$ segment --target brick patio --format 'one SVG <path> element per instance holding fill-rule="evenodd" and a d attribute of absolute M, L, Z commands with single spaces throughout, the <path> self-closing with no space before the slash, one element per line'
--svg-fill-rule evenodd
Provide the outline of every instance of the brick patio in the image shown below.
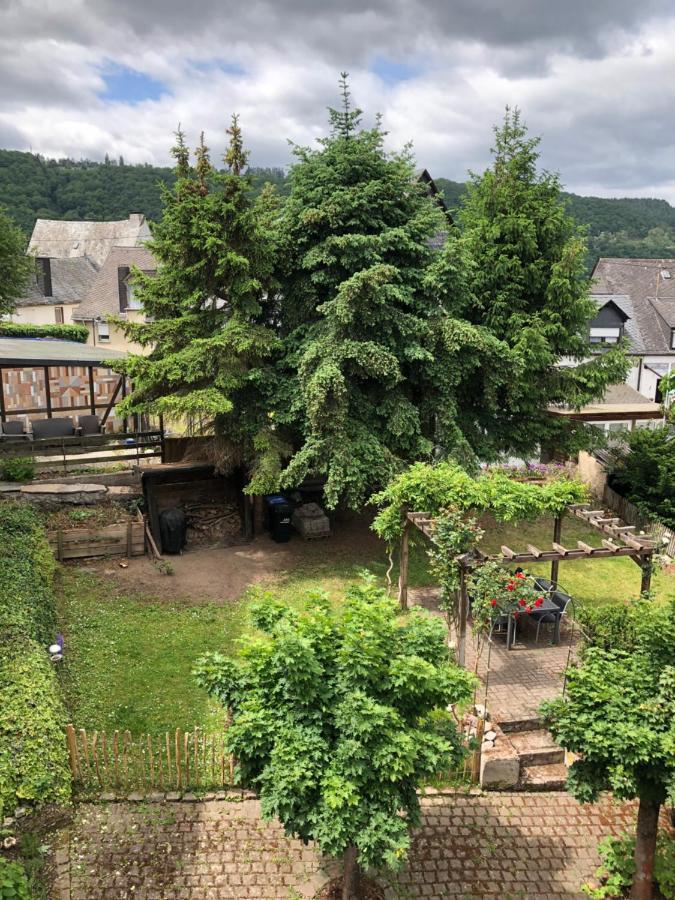
<path fill-rule="evenodd" d="M 81 805 L 71 829 L 63 834 L 57 855 L 58 875 L 52 896 L 59 900 L 215 900 L 222 898 L 288 900 L 310 898 L 336 867 L 311 848 L 285 837 L 279 825 L 261 821 L 256 800 L 228 801 Z M 387 889 L 387 897 L 396 900 L 412 898 L 527 898 L 580 897 L 580 884 L 591 878 L 598 862 L 595 846 L 602 835 L 621 833 L 634 822 L 633 807 L 606 802 L 593 806 L 581 806 L 567 794 L 464 794 L 426 796 L 423 800 L 423 825 L 415 832 L 408 866 Z"/>
<path fill-rule="evenodd" d="M 539 642 L 535 642 L 536 628 L 532 627 L 532 623 L 519 624 L 516 642 L 511 650 L 507 652 L 505 638 L 501 636 L 494 636 L 490 658 L 487 706 L 493 719 L 500 722 L 538 719 L 540 703 L 559 695 L 562 690 L 564 672 L 568 662 L 570 646 L 570 627 L 568 623 L 562 629 L 560 645 L 551 646 L 549 626 L 542 626 Z M 435 588 L 410 590 L 411 603 L 418 604 L 433 612 L 438 612 L 439 590 Z M 467 644 L 467 668 L 474 671 L 476 656 L 476 644 L 473 634 L 469 632 Z M 478 674 L 484 686 L 486 677 L 488 660 L 488 648 L 484 645 L 478 667 Z M 484 687 L 477 693 L 477 703 L 483 703 Z"/>

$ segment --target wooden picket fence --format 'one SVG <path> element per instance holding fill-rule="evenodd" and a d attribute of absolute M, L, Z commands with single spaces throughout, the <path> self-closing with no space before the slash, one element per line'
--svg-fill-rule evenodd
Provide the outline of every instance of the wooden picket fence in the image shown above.
<path fill-rule="evenodd" d="M 66 736 L 71 772 L 76 792 L 91 794 L 111 792 L 127 794 L 178 791 L 221 790 L 234 785 L 234 759 L 225 749 L 225 732 L 210 733 L 196 726 L 190 731 L 176 730 L 159 736 L 147 734 L 135 737 L 127 730 L 114 732 L 78 730 L 69 723 L 66 727 Z"/>

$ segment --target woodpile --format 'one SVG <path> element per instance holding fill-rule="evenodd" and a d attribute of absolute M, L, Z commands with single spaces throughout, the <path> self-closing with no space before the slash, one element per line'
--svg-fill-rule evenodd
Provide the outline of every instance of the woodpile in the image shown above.
<path fill-rule="evenodd" d="M 234 503 L 216 499 L 211 501 L 205 501 L 185 504 L 184 508 L 187 525 L 187 547 L 191 547 L 209 545 L 221 543 L 228 544 L 234 543 L 242 534 L 242 525 L 239 511 Z"/>

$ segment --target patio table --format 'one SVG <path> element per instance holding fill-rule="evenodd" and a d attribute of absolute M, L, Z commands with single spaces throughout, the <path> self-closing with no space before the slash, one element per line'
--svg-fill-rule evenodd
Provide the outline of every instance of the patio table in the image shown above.
<path fill-rule="evenodd" d="M 553 644 L 560 644 L 560 624 L 562 616 L 562 611 L 558 605 L 554 603 L 550 596 L 544 596 L 544 603 L 530 613 L 521 613 L 520 616 L 527 616 L 535 620 L 545 615 L 555 615 L 555 623 L 553 639 Z M 511 650 L 516 636 L 517 622 L 512 613 L 509 613 L 508 617 L 507 632 L 507 650 Z"/>

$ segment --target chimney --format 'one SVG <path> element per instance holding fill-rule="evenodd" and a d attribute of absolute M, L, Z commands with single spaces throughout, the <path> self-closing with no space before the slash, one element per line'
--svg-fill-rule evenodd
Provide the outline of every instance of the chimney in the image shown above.
<path fill-rule="evenodd" d="M 43 296 L 48 297 L 52 297 L 51 261 L 49 257 L 38 257 L 36 260 L 36 274 L 38 286 Z"/>

